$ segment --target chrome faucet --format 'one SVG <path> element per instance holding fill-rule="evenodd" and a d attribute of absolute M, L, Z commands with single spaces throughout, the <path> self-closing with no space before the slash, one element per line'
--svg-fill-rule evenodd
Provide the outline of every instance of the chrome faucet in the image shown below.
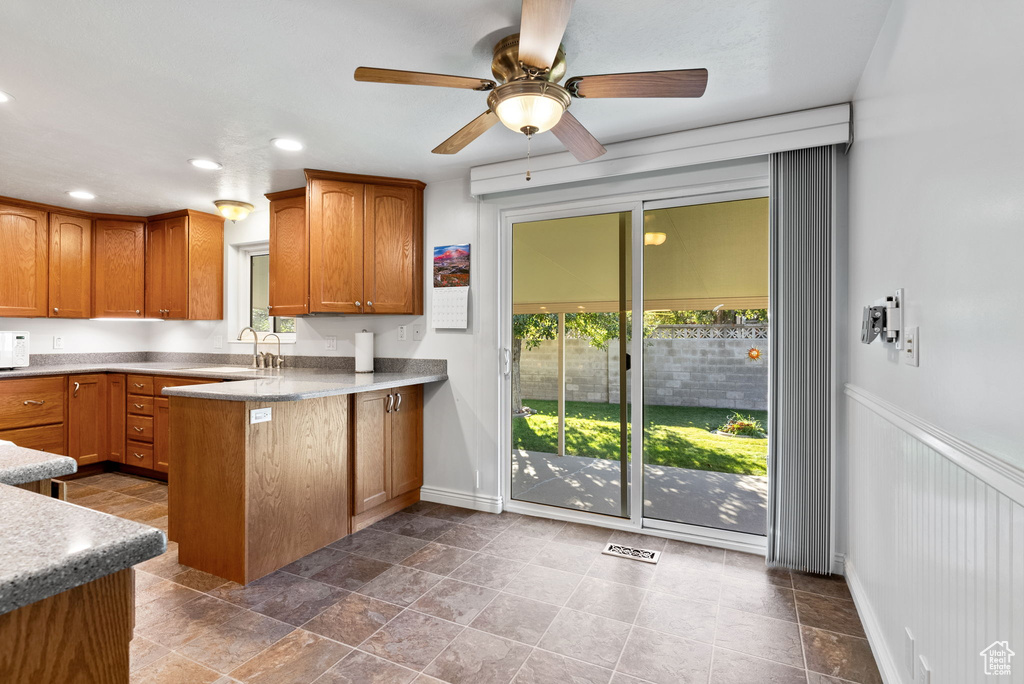
<path fill-rule="evenodd" d="M 251 326 L 247 326 L 241 330 L 237 339 L 240 342 L 246 330 L 252 332 L 254 340 L 252 368 L 256 368 L 260 367 L 258 363 L 259 355 L 258 349 L 259 339 L 258 334 Z"/>
<path fill-rule="evenodd" d="M 268 352 L 265 356 L 265 368 L 279 368 L 283 367 L 283 358 L 281 355 L 281 341 L 279 337 L 276 333 L 270 333 L 264 336 L 263 341 L 265 342 L 272 336 L 277 340 L 277 355 Z"/>

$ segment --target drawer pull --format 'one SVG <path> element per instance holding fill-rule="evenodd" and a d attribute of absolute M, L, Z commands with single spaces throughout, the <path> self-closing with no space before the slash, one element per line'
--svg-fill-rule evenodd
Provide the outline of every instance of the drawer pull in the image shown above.
<path fill-rule="evenodd" d="M 134 453 L 133 451 L 133 456 L 141 460 L 144 459 L 144 455 L 138 453 Z"/>
<path fill-rule="evenodd" d="M 397 412 L 401 409 L 400 408 L 402 401 L 402 396 L 400 393 L 396 393 L 397 401 L 397 403 L 394 410 Z"/>
<path fill-rule="evenodd" d="M 35 405 L 40 406 L 44 404 L 46 400 L 25 400 L 22 405 Z"/>
<path fill-rule="evenodd" d="M 386 413 L 391 413 L 394 403 L 394 395 L 390 394 L 387 396 L 388 402 L 386 408 Z"/>
<path fill-rule="evenodd" d="M 73 397 L 77 397 L 78 392 L 80 387 L 80 383 L 76 382 L 74 382 L 74 384 Z"/>
<path fill-rule="evenodd" d="M 145 405 L 136 403 L 134 404 L 133 404 L 135 408 L 140 409 L 146 408 L 145 407 Z"/>
<path fill-rule="evenodd" d="M 133 426 L 133 429 L 138 432 L 144 432 L 144 428 Z"/>
<path fill-rule="evenodd" d="M 133 386 L 137 388 L 142 388 L 146 385 L 138 383 L 133 383 Z"/>

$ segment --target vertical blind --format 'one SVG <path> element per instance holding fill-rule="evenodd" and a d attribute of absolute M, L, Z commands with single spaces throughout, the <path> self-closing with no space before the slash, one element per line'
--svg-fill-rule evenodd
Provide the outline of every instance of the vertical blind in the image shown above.
<path fill-rule="evenodd" d="M 771 154 L 770 198 L 771 236 L 770 356 L 771 394 L 769 409 L 769 478 L 768 565 L 829 575 L 833 553 L 832 369 L 833 365 L 833 202 L 834 150 L 830 146 Z"/>

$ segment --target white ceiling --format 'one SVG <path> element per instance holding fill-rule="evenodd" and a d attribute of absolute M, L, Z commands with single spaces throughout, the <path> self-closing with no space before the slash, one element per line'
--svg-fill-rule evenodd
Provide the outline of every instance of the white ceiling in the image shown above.
<path fill-rule="evenodd" d="M 517 30 L 521 0 L 93 0 L 79 4 L 49 0 L 4 0 L 0 5 L 0 88 L 17 99 L 0 107 L 0 195 L 109 212 L 151 214 L 186 207 L 211 211 L 214 198 L 230 198 L 262 204 L 263 193 L 302 186 L 304 167 L 435 180 L 463 176 L 472 165 L 525 157 L 526 139 L 498 125 L 456 156 L 432 155 L 430 150 L 486 108 L 484 92 L 353 82 L 352 71 L 361 65 L 488 77 L 491 48 L 500 37 Z M 849 101 L 888 9 L 891 0 L 647 0 L 579 0 L 564 39 L 570 75 L 706 66 L 711 71 L 706 95 L 698 100 L 576 100 L 571 111 L 604 143 Z M 272 137 L 296 137 L 308 145 L 305 151 L 287 154 L 268 145 Z M 223 171 L 200 171 L 186 163 L 192 157 L 209 157 L 224 164 Z M 552 135 L 535 138 L 534 155 L 562 150 Z M 69 198 L 64 192 L 83 187 L 99 195 L 92 203 Z"/>

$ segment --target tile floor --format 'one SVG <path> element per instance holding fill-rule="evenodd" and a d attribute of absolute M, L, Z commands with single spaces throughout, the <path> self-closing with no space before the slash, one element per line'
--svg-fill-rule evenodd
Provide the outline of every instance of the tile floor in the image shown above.
<path fill-rule="evenodd" d="M 356 683 L 675 684 L 688 682 L 801 684 L 874 683 L 881 681 L 845 581 L 767 569 L 758 556 L 514 514 L 496 515 L 422 502 L 339 541 L 245 587 L 178 564 L 175 544 L 163 555 L 137 566 L 136 634 L 132 644 L 132 683 Z M 70 482 L 70 502 L 166 528 L 166 486 L 113 472 Z M 665 551 L 658 566 L 601 555 L 600 550 L 609 539 Z"/>

